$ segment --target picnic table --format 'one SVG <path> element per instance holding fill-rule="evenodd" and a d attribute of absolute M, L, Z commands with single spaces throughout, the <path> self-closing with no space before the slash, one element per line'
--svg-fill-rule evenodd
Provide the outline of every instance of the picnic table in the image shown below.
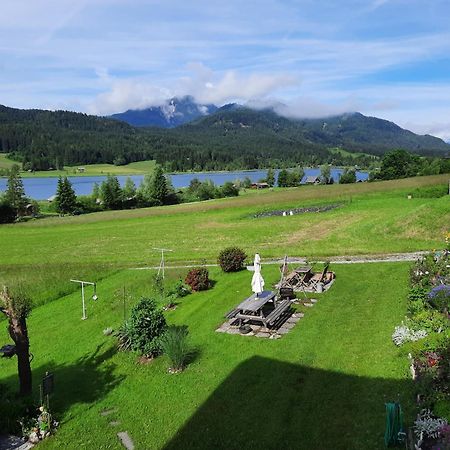
<path fill-rule="evenodd" d="M 241 321 L 257 321 L 262 323 L 267 329 L 267 326 L 273 324 L 290 306 L 290 300 L 288 299 L 277 302 L 277 293 L 273 291 L 264 291 L 258 295 L 253 294 L 242 302 L 225 316 L 230 319 L 240 319 Z M 269 302 L 274 303 L 274 309 L 269 314 L 265 315 L 263 308 Z"/>

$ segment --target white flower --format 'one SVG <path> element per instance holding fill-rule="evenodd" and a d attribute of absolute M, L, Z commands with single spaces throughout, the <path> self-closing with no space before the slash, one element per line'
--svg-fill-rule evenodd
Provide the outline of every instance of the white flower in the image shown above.
<path fill-rule="evenodd" d="M 399 346 L 406 342 L 414 342 L 424 338 L 427 336 L 427 332 L 425 330 L 421 330 L 415 331 L 409 328 L 402 323 L 402 325 L 396 327 L 392 335 L 392 339 L 395 345 Z"/>
<path fill-rule="evenodd" d="M 414 430 L 417 436 L 423 433 L 432 438 L 437 439 L 440 435 L 440 431 L 443 426 L 447 425 L 447 420 L 442 418 L 436 418 L 432 417 L 431 410 L 425 409 L 419 413 L 415 422 L 414 423 Z"/>

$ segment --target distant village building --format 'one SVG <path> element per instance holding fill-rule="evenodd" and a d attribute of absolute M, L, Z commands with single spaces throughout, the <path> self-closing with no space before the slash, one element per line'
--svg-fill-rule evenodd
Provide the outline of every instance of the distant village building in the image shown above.
<path fill-rule="evenodd" d="M 57 196 L 55 195 L 53 195 L 46 200 L 50 203 L 52 203 L 54 200 L 55 202 L 55 200 Z"/>
<path fill-rule="evenodd" d="M 252 183 L 251 186 L 252 189 L 262 189 L 269 188 L 269 184 L 265 182 L 255 182 L 257 183 Z"/>
<path fill-rule="evenodd" d="M 321 181 L 319 176 L 307 176 L 305 179 L 304 184 L 316 184 L 314 185 L 320 184 Z"/>
<path fill-rule="evenodd" d="M 85 167 L 78 167 L 77 170 L 79 173 L 84 173 L 85 171 Z"/>

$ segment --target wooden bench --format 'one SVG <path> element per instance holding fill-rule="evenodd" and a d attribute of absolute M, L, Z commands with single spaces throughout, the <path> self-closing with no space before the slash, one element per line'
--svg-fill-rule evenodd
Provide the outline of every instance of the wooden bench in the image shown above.
<path fill-rule="evenodd" d="M 234 308 L 225 315 L 225 318 L 230 319 L 235 318 L 237 314 L 238 314 L 240 310 L 238 308 Z"/>
<path fill-rule="evenodd" d="M 290 308 L 291 304 L 290 300 L 286 298 L 286 300 L 281 301 L 277 306 L 265 319 L 265 326 L 270 325 L 276 321 L 286 310 Z"/>

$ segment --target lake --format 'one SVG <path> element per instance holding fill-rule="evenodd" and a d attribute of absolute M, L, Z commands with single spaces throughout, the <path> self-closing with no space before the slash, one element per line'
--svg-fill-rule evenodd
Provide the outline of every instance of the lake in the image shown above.
<path fill-rule="evenodd" d="M 187 187 L 193 178 L 197 178 L 202 181 L 210 179 L 217 185 L 221 185 L 228 181 L 242 180 L 247 176 L 254 182 L 258 181 L 266 177 L 268 170 L 252 170 L 250 171 L 212 172 L 188 173 L 172 174 L 168 176 L 175 188 Z M 52 177 L 46 178 L 23 178 L 23 182 L 26 195 L 31 198 L 38 200 L 47 199 L 56 193 L 58 178 Z M 87 195 L 91 193 L 93 188 L 94 183 L 100 183 L 106 179 L 106 176 L 68 176 L 77 195 Z M 303 170 L 305 171 L 305 176 L 316 176 L 320 175 L 320 168 L 308 168 Z M 339 179 L 343 169 L 332 168 L 330 173 L 336 183 Z M 357 181 L 364 181 L 368 179 L 368 173 L 363 171 L 356 171 Z M 144 177 L 143 175 L 135 175 L 130 177 L 137 186 L 141 183 Z M 6 190 L 7 178 L 0 178 L 0 191 Z M 119 181 L 123 187 L 128 176 L 118 176 Z"/>

